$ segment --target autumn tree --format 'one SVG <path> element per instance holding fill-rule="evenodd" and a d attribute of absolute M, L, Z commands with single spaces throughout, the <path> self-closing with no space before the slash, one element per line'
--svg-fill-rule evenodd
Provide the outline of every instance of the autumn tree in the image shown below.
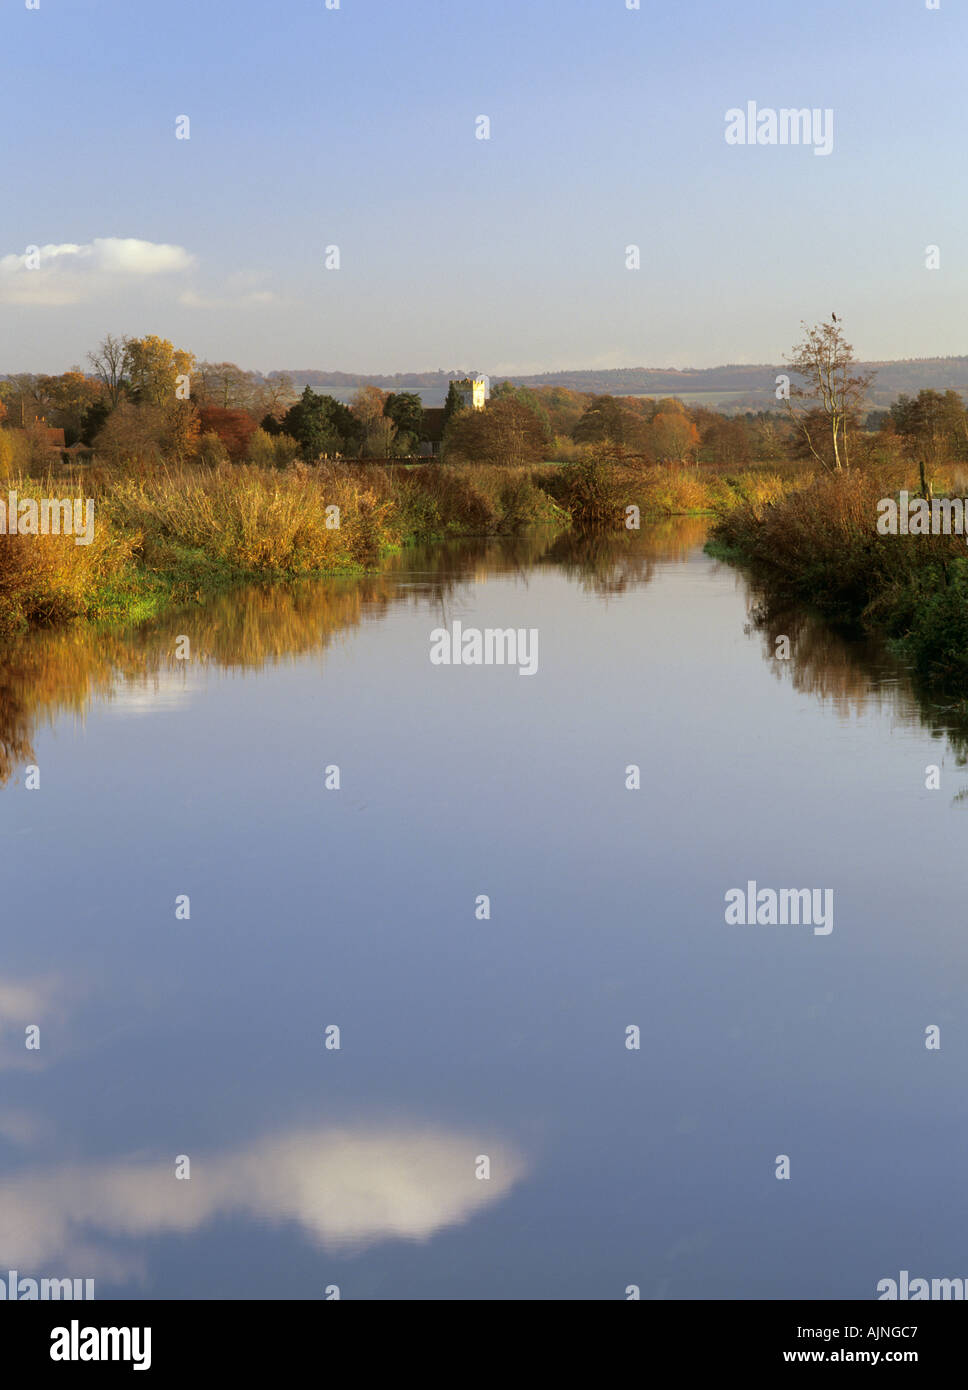
<path fill-rule="evenodd" d="M 540 388 L 540 397 L 547 411 L 552 434 L 571 437 L 574 428 L 588 402 L 587 396 L 571 389 L 556 386 Z"/>
<path fill-rule="evenodd" d="M 57 376 L 47 376 L 39 378 L 47 404 L 47 422 L 64 429 L 66 444 L 73 444 L 82 436 L 88 411 L 104 399 L 104 389 L 101 382 L 84 374 L 78 366 Z"/>
<path fill-rule="evenodd" d="M 964 458 L 968 441 L 968 418 L 963 400 L 958 392 L 949 389 L 943 393 L 923 388 L 914 400 L 903 394 L 891 405 L 889 415 L 894 431 L 902 437 L 908 456 L 916 455 L 935 466 L 954 458 Z"/>
<path fill-rule="evenodd" d="M 804 323 L 804 337 L 786 360 L 792 371 L 800 380 L 791 387 L 786 406 L 803 438 L 808 454 L 829 471 L 840 472 L 850 468 L 849 450 L 851 434 L 856 430 L 859 412 L 875 374 L 859 372 L 851 345 L 847 344 L 841 323 L 832 320 L 810 328 Z"/>
<path fill-rule="evenodd" d="M 163 406 L 148 404 L 139 405 L 129 401 L 122 401 L 110 414 L 95 440 L 95 446 L 99 457 L 114 466 L 135 465 L 145 467 L 160 466 L 165 462 L 169 420 L 167 411 Z"/>
<path fill-rule="evenodd" d="M 728 417 L 720 415 L 712 418 L 702 431 L 701 442 L 704 459 L 714 463 L 721 463 L 732 466 L 748 463 L 751 458 L 751 438 L 747 422 L 741 417 Z M 702 412 L 706 417 L 711 412 Z"/>
<path fill-rule="evenodd" d="M 81 436 L 85 411 L 103 396 L 103 387 L 96 378 L 88 377 L 76 367 L 61 375 L 16 374 L 2 383 L 2 392 L 11 423 L 27 429 L 36 422 L 64 429 L 66 442 L 70 445 Z"/>
<path fill-rule="evenodd" d="M 678 397 L 670 396 L 659 398 L 650 397 L 640 398 L 620 397 L 620 403 L 627 408 L 642 412 L 647 420 L 651 422 L 658 413 L 674 413 L 689 416 L 689 412 L 684 402 Z"/>
<path fill-rule="evenodd" d="M 574 442 L 590 444 L 609 443 L 623 446 L 638 452 L 646 451 L 649 440 L 648 426 L 645 419 L 620 403 L 614 396 L 607 395 L 593 396 L 571 433 Z"/>
<path fill-rule="evenodd" d="M 216 436 L 233 462 L 239 462 L 247 456 L 250 440 L 258 428 L 256 421 L 245 411 L 237 409 L 229 409 L 211 405 L 202 407 L 199 412 L 202 435 L 210 433 Z"/>
<path fill-rule="evenodd" d="M 548 432 L 539 418 L 526 406 L 511 396 L 491 400 L 484 410 L 467 409 L 457 412 L 446 427 L 443 444 L 443 453 L 447 459 L 507 465 L 524 465 L 542 461 L 546 457 L 549 444 Z"/>
<path fill-rule="evenodd" d="M 171 343 L 154 335 L 149 335 L 144 338 L 130 338 L 125 341 L 124 373 L 131 399 L 139 404 L 167 405 L 170 401 L 187 399 L 191 390 L 191 377 L 196 361 L 194 355 L 186 351 L 175 349 Z"/>
<path fill-rule="evenodd" d="M 388 398 L 387 393 L 374 386 L 363 386 L 356 391 L 351 409 L 359 430 L 360 456 L 386 458 L 390 456 L 391 445 L 396 431 L 394 421 L 383 412 Z"/>
<path fill-rule="evenodd" d="M 199 434 L 198 412 L 190 397 L 192 372 L 195 366 L 195 356 L 189 352 L 174 348 L 172 343 L 155 335 L 149 335 L 143 338 L 128 338 L 125 344 L 124 375 L 128 397 L 135 407 L 152 407 L 152 420 L 163 419 L 159 441 L 164 457 L 182 460 L 194 452 Z"/>
<path fill-rule="evenodd" d="M 695 426 L 682 410 L 669 410 L 656 413 L 650 427 L 652 451 L 657 461 L 683 463 L 690 461 L 695 455 L 699 442 L 699 435 Z"/>
<path fill-rule="evenodd" d="M 527 408 L 539 419 L 549 439 L 552 433 L 551 416 L 545 401 L 540 393 L 532 388 L 516 385 L 509 381 L 505 381 L 498 384 L 491 393 L 491 400 L 514 399 Z"/>

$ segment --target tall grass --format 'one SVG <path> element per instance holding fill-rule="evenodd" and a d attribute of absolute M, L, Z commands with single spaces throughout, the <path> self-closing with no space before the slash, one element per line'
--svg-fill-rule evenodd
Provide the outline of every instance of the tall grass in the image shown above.
<path fill-rule="evenodd" d="M 246 465 L 224 465 L 212 471 L 182 470 L 134 479 L 123 479 L 106 495 L 109 514 L 122 528 L 139 533 L 141 551 L 148 564 L 166 561 L 175 546 L 200 551 L 218 563 L 248 574 L 281 573 L 296 576 L 323 570 L 341 570 L 374 562 L 383 546 L 394 540 L 392 502 L 367 483 L 332 469 L 265 470 Z"/>
<path fill-rule="evenodd" d="M 539 523 L 561 523 L 564 515 L 526 468 L 428 466 L 415 469 L 390 465 L 351 468 L 335 463 L 310 468 L 298 463 L 284 469 L 221 462 L 214 467 L 87 469 L 81 484 L 64 476 L 41 483 L 20 477 L 8 481 L 20 496 L 95 496 L 95 540 L 91 546 L 76 546 L 72 537 L 0 537 L 0 630 L 82 617 L 147 616 L 168 599 L 184 600 L 244 578 L 292 578 L 376 568 L 383 555 L 409 541 L 422 538 L 515 534 Z"/>
<path fill-rule="evenodd" d="M 136 543 L 95 512 L 94 536 L 90 544 L 77 544 L 74 535 L 3 535 L 0 539 L 0 632 L 6 633 L 29 626 L 46 626 L 87 614 L 91 592 L 127 571 Z M 85 493 L 80 489 L 18 477 L 6 480 L 5 487 L 15 492 L 20 500 L 54 497 L 85 501 Z"/>

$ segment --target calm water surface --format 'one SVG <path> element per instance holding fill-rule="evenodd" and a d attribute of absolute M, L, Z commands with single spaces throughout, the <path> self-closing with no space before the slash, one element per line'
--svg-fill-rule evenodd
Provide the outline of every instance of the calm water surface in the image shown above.
<path fill-rule="evenodd" d="M 703 553 L 704 523 L 684 520 L 597 548 L 542 538 L 411 551 L 382 576 L 239 594 L 126 639 L 65 632 L 7 644 L 0 681 L 0 822 L 5 905 L 0 976 L 0 1271 L 96 1278 L 97 1296 L 320 1298 L 335 1284 L 344 1298 L 622 1298 L 631 1283 L 647 1298 L 874 1297 L 877 1280 L 894 1275 L 965 1276 L 966 1034 L 966 770 L 959 766 L 942 710 L 920 708 L 898 666 L 796 614 L 757 626 L 748 581 Z M 430 665 L 430 630 L 458 619 L 468 626 L 538 628 L 539 673 Z M 834 888 L 834 930 L 724 925 L 724 893 L 753 878 L 762 886 Z M 792 636 L 792 660 L 772 658 L 778 632 Z M 926 765 L 941 766 L 941 791 L 925 790 Z M 791 1181 L 775 1180 L 776 1155 L 790 1155 Z M 175 660 L 177 636 L 190 637 L 192 661 Z M 340 766 L 341 790 L 325 789 L 325 767 Z M 941 1026 L 940 1052 L 923 1045 L 930 1024 Z M 625 789 L 631 763 L 641 766 L 641 791 Z M 479 894 L 490 895 L 490 921 L 474 916 Z M 24 1048 L 28 1026 L 40 1026 L 40 1050 Z M 190 1157 L 190 1181 L 175 1179 L 178 1156 Z M 178 896 L 190 897 L 190 920 L 175 919 Z M 40 768 L 40 789 L 25 789 L 27 766 Z"/>

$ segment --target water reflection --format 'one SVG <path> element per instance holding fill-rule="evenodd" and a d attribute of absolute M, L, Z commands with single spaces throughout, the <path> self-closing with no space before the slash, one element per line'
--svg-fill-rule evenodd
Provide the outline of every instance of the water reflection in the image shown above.
<path fill-rule="evenodd" d="M 596 538 L 557 537 L 540 533 L 501 540 L 468 540 L 411 549 L 393 556 L 379 574 L 236 591 L 125 632 L 78 627 L 12 637 L 6 644 L 0 679 L 0 782 L 8 781 L 17 767 L 32 762 L 34 729 L 72 711 L 80 717 L 90 700 L 99 697 L 117 699 L 120 711 L 132 714 L 183 704 L 207 663 L 223 669 L 249 670 L 325 649 L 337 635 L 367 621 L 377 621 L 393 607 L 407 604 L 437 611 L 492 575 L 514 575 L 526 583 L 529 570 L 538 565 L 559 566 L 586 590 L 600 595 L 621 594 L 651 581 L 657 561 L 684 558 L 701 540 L 707 524 L 699 518 L 649 527 L 643 535 Z M 176 640 L 189 637 L 191 662 L 176 658 Z"/>
<path fill-rule="evenodd" d="M 603 598 L 622 595 L 652 582 L 657 564 L 686 560 L 706 539 L 709 523 L 702 518 L 674 518 L 646 526 L 642 533 L 599 536 L 536 533 L 498 540 L 474 539 L 414 548 L 391 557 L 380 574 L 235 591 L 133 630 L 63 629 L 8 638 L 0 680 L 0 784 L 33 758 L 34 729 L 71 711 L 80 717 L 90 700 L 100 697 L 116 701 L 118 712 L 135 715 L 186 703 L 205 666 L 246 670 L 324 650 L 338 634 L 367 621 L 378 621 L 395 606 L 412 605 L 442 612 L 492 575 L 513 576 L 527 584 L 529 570 L 554 565 L 585 592 Z M 913 687 L 903 666 L 881 643 L 842 634 L 806 610 L 778 606 L 759 581 L 732 571 L 746 591 L 750 630 L 763 635 L 763 654 L 778 678 L 833 704 L 842 715 L 887 707 L 901 720 L 924 724 L 939 737 L 948 736 L 960 760 L 968 760 L 968 705 L 938 701 Z M 792 640 L 791 661 L 776 661 L 776 639 L 784 634 Z M 191 663 L 176 658 L 176 638 L 189 637 Z"/>
<path fill-rule="evenodd" d="M 628 534 L 580 535 L 573 532 L 560 533 L 541 558 L 542 562 L 557 564 L 569 578 L 579 583 L 584 591 L 604 597 L 626 593 L 652 581 L 657 563 L 683 560 L 704 542 L 709 522 L 703 517 L 668 518 L 648 525 L 640 538 Z"/>
<path fill-rule="evenodd" d="M 585 592 L 604 598 L 625 594 L 652 581 L 657 564 L 684 560 L 701 546 L 708 532 L 708 519 L 676 518 L 646 526 L 640 535 L 586 536 L 536 533 L 498 540 L 473 539 L 410 549 L 391 557 L 380 574 L 236 591 L 131 631 L 98 631 L 81 627 L 9 638 L 0 675 L 0 782 L 7 782 L 17 767 L 33 761 L 33 731 L 69 711 L 81 716 L 90 699 L 104 696 L 117 702 L 118 711 L 133 715 L 184 704 L 206 664 L 245 671 L 325 649 L 338 634 L 366 621 L 377 621 L 397 605 L 421 606 L 441 612 L 491 575 L 513 575 L 526 584 L 530 569 L 554 565 Z M 904 668 L 880 643 L 842 634 L 808 611 L 778 606 L 759 582 L 733 571 L 746 590 L 751 630 L 763 634 L 763 654 L 779 680 L 791 680 L 795 688 L 832 702 L 842 715 L 887 707 L 901 720 L 924 724 L 939 737 L 948 736 L 960 761 L 968 759 L 968 705 L 938 701 L 913 687 Z M 775 661 L 776 638 L 790 636 L 793 648 L 791 661 Z M 190 638 L 191 663 L 176 658 L 176 638 Z"/>
<path fill-rule="evenodd" d="M 63 1016 L 65 1000 L 70 992 L 70 986 L 58 976 L 24 979 L 16 979 L 8 975 L 0 978 L 0 1070 L 43 1067 L 45 1060 L 38 1047 L 28 1050 L 26 1046 L 26 1030 Z"/>
<path fill-rule="evenodd" d="M 26 1171 L 0 1181 L 0 1226 L 4 1239 L 4 1258 L 15 1258 L 21 1270 L 70 1268 L 113 1280 L 136 1277 L 142 1268 L 140 1258 L 118 1249 L 110 1242 L 195 1233 L 220 1217 L 240 1215 L 269 1224 L 295 1223 L 321 1249 L 358 1252 L 386 1239 L 425 1241 L 443 1229 L 468 1221 L 478 1212 L 504 1198 L 526 1171 L 525 1161 L 514 1149 L 490 1136 L 482 1145 L 490 1161 L 490 1178 L 475 1176 L 475 1160 L 482 1151 L 481 1137 L 428 1128 L 377 1126 L 291 1130 L 221 1154 L 192 1156 L 189 1178 L 175 1178 L 175 1158 L 151 1163 L 142 1160 L 66 1165 L 39 1172 Z"/>
<path fill-rule="evenodd" d="M 789 680 L 797 691 L 808 693 L 831 705 L 841 718 L 885 710 L 900 723 L 926 727 L 935 738 L 948 740 L 959 764 L 968 763 L 968 703 L 941 699 L 918 687 L 906 665 L 881 641 L 868 635 L 841 631 L 813 612 L 778 601 L 762 582 L 744 575 L 749 617 L 747 632 L 761 635 L 763 656 L 779 682 Z M 776 659 L 777 645 L 782 636 L 790 640 L 790 660 Z"/>
<path fill-rule="evenodd" d="M 44 789 L 27 793 L 18 779 L 0 794 L 0 840 L 7 852 L 0 1054 L 6 1063 L 0 1112 L 0 1260 L 38 1275 L 89 1275 L 164 1297 L 313 1297 L 334 1276 L 350 1297 L 622 1297 L 629 1281 L 653 1297 L 867 1297 L 890 1268 L 953 1268 L 963 1149 L 955 1103 L 966 1082 L 961 1049 L 924 1052 L 924 1024 L 957 1025 L 968 967 L 959 930 L 963 822 L 924 788 L 925 713 L 896 662 L 797 613 L 770 616 L 741 574 L 702 555 L 703 522 L 687 522 L 591 545 L 535 536 L 406 552 L 375 576 L 235 594 L 130 634 L 50 633 L 10 645 L 4 670 L 3 728 L 9 768 L 37 745 Z M 489 624 L 541 624 L 542 666 L 537 678 L 431 667 L 426 640 L 441 607 Z M 835 887 L 839 922 L 830 938 L 723 929 L 723 890 L 750 880 Z M 809 1178 L 778 1200 L 770 1160 L 782 1145 Z M 902 863 L 939 865 L 924 912 L 924 880 L 896 873 Z M 320 1030 L 331 1019 L 343 1029 L 344 1049 L 325 1055 Z M 925 1154 L 933 1154 L 932 1191 L 912 1205 Z M 330 759 L 345 770 L 339 797 L 322 785 Z M 44 1051 L 25 1053 L 23 1027 L 43 1027 Z M 792 661 L 775 661 L 773 638 L 791 636 Z M 178 1152 L 192 1156 L 190 1183 L 173 1175 Z M 477 893 L 491 894 L 492 918 L 474 917 Z M 642 765 L 641 791 L 625 789 L 631 761 Z M 180 893 L 191 894 L 191 921 L 173 916 Z M 491 1179 L 476 1179 L 476 1155 L 491 1155 Z M 192 662 L 175 659 L 179 635 L 190 637 Z M 628 1025 L 641 1028 L 641 1051 L 626 1049 Z"/>

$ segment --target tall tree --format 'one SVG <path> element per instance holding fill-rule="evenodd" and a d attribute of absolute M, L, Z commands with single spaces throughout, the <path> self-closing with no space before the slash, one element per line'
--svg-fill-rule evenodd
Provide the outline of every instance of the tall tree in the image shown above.
<path fill-rule="evenodd" d="M 423 406 L 420 396 L 413 392 L 389 393 L 384 404 L 384 415 L 394 424 L 397 434 L 398 453 L 402 447 L 409 453 L 416 447 L 423 429 Z"/>
<path fill-rule="evenodd" d="M 387 393 L 374 386 L 363 386 L 356 391 L 352 408 L 352 412 L 358 424 L 360 436 L 360 456 L 389 458 L 395 427 L 393 420 L 384 414 Z"/>
<path fill-rule="evenodd" d="M 660 462 L 673 462 L 684 463 L 694 456 L 699 443 L 699 435 L 695 426 L 682 411 L 658 411 L 651 424 L 651 437 L 655 458 Z"/>
<path fill-rule="evenodd" d="M 140 339 L 128 338 L 125 345 L 124 368 L 131 397 L 136 403 L 162 405 L 185 399 L 177 391 L 180 378 L 190 378 L 195 365 L 195 356 L 186 351 L 175 349 L 171 342 L 152 334 Z"/>
<path fill-rule="evenodd" d="M 612 396 L 607 394 L 592 398 L 573 429 L 572 438 L 579 443 L 601 443 L 606 442 L 623 445 L 639 451 L 647 449 L 649 441 L 649 428 L 644 418 L 634 413 Z"/>
<path fill-rule="evenodd" d="M 809 454 L 827 470 L 839 472 L 849 469 L 850 438 L 874 374 L 858 372 L 852 346 L 846 342 L 841 322 L 830 321 L 810 328 L 804 323 L 804 336 L 786 360 L 800 381 L 792 386 L 786 405 L 804 440 Z M 794 404 L 795 400 L 802 403 L 799 410 Z"/>
<path fill-rule="evenodd" d="M 444 423 L 445 427 L 449 424 L 453 416 L 466 408 L 464 398 L 454 381 L 450 381 L 444 408 Z"/>
<path fill-rule="evenodd" d="M 296 440 L 299 446 L 300 456 L 304 462 L 316 462 L 321 456 L 339 453 L 345 444 L 336 422 L 339 414 L 333 409 L 340 404 L 331 397 L 316 393 L 307 385 L 298 401 L 288 409 L 282 423 L 282 432 Z"/>
<path fill-rule="evenodd" d="M 124 394 L 127 339 L 107 334 L 97 349 L 88 354 L 88 359 L 104 386 L 111 410 L 118 405 Z"/>

